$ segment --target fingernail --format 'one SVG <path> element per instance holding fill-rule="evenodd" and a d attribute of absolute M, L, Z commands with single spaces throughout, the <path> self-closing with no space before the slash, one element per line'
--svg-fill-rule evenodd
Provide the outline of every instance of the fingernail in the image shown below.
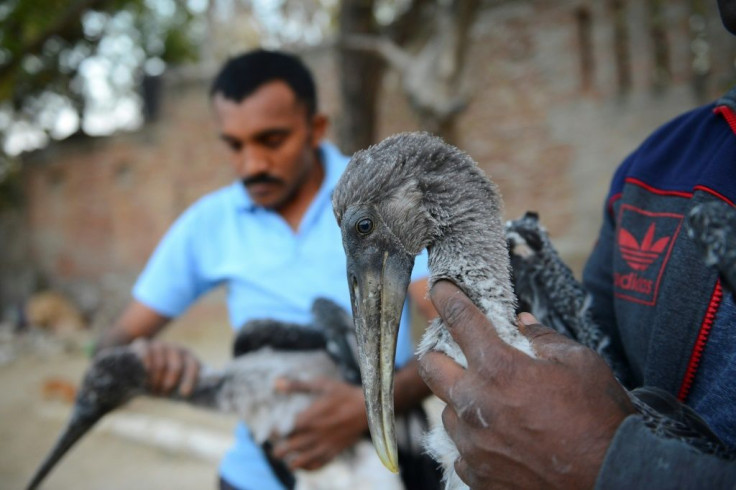
<path fill-rule="evenodd" d="M 531 314 L 526 312 L 521 312 L 518 318 L 525 325 L 531 325 L 539 323 L 537 319 Z"/>
<path fill-rule="evenodd" d="M 288 389 L 289 385 L 288 381 L 283 378 L 277 378 L 274 382 L 274 390 L 278 392 L 286 392 Z"/>

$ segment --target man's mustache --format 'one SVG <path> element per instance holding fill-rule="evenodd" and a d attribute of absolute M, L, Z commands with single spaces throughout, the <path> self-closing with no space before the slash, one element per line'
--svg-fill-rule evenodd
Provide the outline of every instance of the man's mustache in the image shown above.
<path fill-rule="evenodd" d="M 266 173 L 262 173 L 247 177 L 242 179 L 242 183 L 247 187 L 251 185 L 260 184 L 284 184 L 283 180 Z"/>

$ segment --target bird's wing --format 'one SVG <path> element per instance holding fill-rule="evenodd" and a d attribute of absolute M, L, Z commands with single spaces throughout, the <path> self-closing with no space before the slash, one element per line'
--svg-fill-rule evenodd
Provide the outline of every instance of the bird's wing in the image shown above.
<path fill-rule="evenodd" d="M 736 459 L 736 453 L 732 450 L 714 433 L 703 419 L 692 409 L 679 401 L 669 393 L 656 387 L 640 387 L 628 393 L 632 403 L 642 416 L 647 427 L 656 435 L 667 438 L 681 440 L 701 452 L 714 455 L 729 460 Z"/>
<path fill-rule="evenodd" d="M 315 398 L 316 394 L 303 392 L 283 393 L 276 389 L 277 380 L 284 378 L 294 380 L 308 381 L 322 378 L 339 379 L 340 375 L 338 368 L 324 350 L 298 351 L 277 351 L 266 347 L 250 354 L 238 357 L 229 362 L 223 369 L 223 385 L 217 392 L 216 405 L 220 411 L 237 414 L 251 429 L 255 440 L 261 443 L 274 433 L 286 434 L 290 432 L 297 415 L 307 408 Z"/>
<path fill-rule="evenodd" d="M 236 357 L 257 351 L 262 348 L 267 347 L 280 351 L 299 351 L 325 349 L 325 338 L 324 333 L 308 326 L 285 322 L 273 319 L 258 319 L 249 321 L 239 330 L 234 343 L 233 351 L 234 357 Z"/>

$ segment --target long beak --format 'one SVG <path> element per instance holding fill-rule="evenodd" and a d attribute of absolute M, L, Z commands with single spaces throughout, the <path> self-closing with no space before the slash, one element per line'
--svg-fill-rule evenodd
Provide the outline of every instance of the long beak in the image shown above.
<path fill-rule="evenodd" d="M 34 490 L 70 448 L 105 415 L 123 404 L 142 391 L 146 380 L 146 370 L 139 356 L 127 346 L 111 348 L 96 358 L 86 372 L 79 391 L 70 420 L 54 446 L 37 470 L 27 488 Z"/>
<path fill-rule="evenodd" d="M 348 275 L 358 348 L 359 360 L 366 403 L 368 423 L 373 442 L 379 457 L 385 466 L 394 473 L 398 472 L 398 462 L 394 415 L 394 370 L 397 334 L 414 259 L 406 253 L 391 253 L 387 251 L 376 251 L 372 254 L 362 254 L 354 259 L 348 258 Z"/>
<path fill-rule="evenodd" d="M 51 470 L 68 450 L 102 417 L 103 413 L 85 414 L 81 414 L 79 409 L 76 407 L 69 422 L 64 430 L 57 440 L 55 445 L 38 468 L 27 487 L 28 490 L 32 490 L 37 488 Z"/>

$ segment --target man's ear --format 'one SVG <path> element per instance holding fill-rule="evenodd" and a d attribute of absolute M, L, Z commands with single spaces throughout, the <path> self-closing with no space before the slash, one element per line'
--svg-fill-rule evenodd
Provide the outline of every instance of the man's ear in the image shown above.
<path fill-rule="evenodd" d="M 311 122 L 311 128 L 312 146 L 316 148 L 320 143 L 325 136 L 329 125 L 329 120 L 326 115 L 321 113 L 317 113 L 312 117 Z"/>

